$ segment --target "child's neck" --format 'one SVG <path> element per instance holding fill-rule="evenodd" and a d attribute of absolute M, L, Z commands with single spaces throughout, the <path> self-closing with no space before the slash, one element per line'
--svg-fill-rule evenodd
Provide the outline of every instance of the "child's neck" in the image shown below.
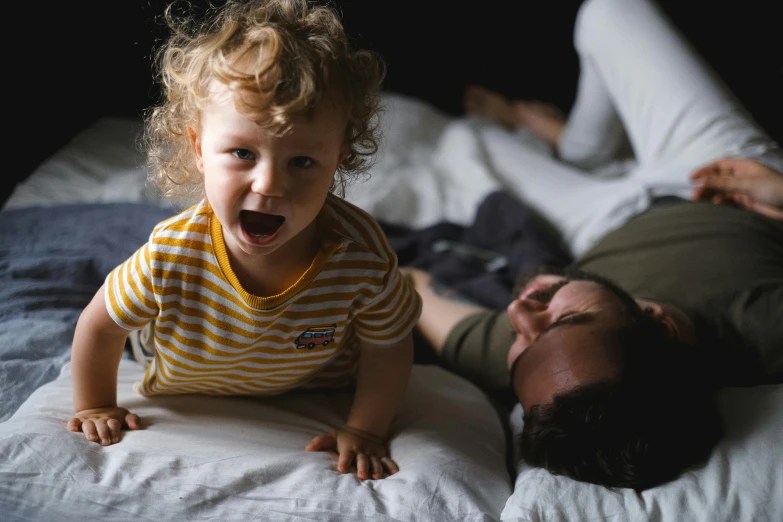
<path fill-rule="evenodd" d="M 295 284 L 309 268 L 320 249 L 321 245 L 317 231 L 318 225 L 314 222 L 276 251 L 266 256 L 250 256 L 241 251 L 238 252 L 226 245 L 231 267 L 244 290 L 258 297 L 268 297 L 280 294 Z"/>

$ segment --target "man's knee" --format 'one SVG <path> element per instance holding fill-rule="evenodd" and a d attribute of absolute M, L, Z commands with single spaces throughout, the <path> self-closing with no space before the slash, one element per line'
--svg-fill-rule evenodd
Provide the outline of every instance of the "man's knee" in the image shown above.
<path fill-rule="evenodd" d="M 574 29 L 574 45 L 581 54 L 590 54 L 594 46 L 604 40 L 607 36 L 628 25 L 628 20 L 624 15 L 636 11 L 644 7 L 651 7 L 649 0 L 585 0 L 579 8 Z"/>

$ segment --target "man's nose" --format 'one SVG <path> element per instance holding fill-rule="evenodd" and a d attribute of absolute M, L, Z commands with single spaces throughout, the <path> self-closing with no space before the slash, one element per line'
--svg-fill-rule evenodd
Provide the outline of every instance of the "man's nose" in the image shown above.
<path fill-rule="evenodd" d="M 273 197 L 281 197 L 284 193 L 287 180 L 285 170 L 279 167 L 272 161 L 258 162 L 252 172 L 251 191 L 262 196 Z"/>

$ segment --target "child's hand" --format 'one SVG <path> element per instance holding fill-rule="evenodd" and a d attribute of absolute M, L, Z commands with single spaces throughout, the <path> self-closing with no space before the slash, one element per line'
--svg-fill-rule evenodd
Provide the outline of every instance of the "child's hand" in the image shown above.
<path fill-rule="evenodd" d="M 357 477 L 362 480 L 371 478 L 376 480 L 384 478 L 384 471 L 389 475 L 395 474 L 399 469 L 396 463 L 389 457 L 383 440 L 370 434 L 348 428 L 316 436 L 306 447 L 306 451 L 336 451 L 338 458 L 337 470 L 342 473 L 348 473 L 351 469 L 352 464 L 356 461 Z"/>
<path fill-rule="evenodd" d="M 119 442 L 120 432 L 123 427 L 135 430 L 141 428 L 140 419 L 137 415 L 130 413 L 127 409 L 118 407 L 97 408 L 79 411 L 67 424 L 67 428 L 71 431 L 77 432 L 82 431 L 87 439 L 94 442 L 98 442 L 102 445 L 107 446 Z"/>

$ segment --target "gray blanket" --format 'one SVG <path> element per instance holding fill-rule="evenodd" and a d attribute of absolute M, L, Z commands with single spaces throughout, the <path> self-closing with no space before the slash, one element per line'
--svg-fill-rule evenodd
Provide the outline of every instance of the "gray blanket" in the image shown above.
<path fill-rule="evenodd" d="M 172 211 L 159 207 L 137 204 L 82 204 L 40 208 L 27 208 L 0 212 L 0 422 L 7 420 L 34 390 L 55 378 L 70 356 L 70 348 L 76 322 L 81 311 L 88 303 L 110 271 L 146 242 L 155 224 L 172 215 Z"/>

